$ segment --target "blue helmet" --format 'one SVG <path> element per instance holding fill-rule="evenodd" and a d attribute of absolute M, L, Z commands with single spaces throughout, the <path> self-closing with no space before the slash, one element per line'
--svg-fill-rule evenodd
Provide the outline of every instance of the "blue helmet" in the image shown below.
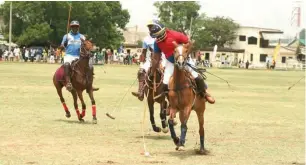
<path fill-rule="evenodd" d="M 78 21 L 75 20 L 71 21 L 70 26 L 70 27 L 73 26 L 80 26 Z"/>
<path fill-rule="evenodd" d="M 166 37 L 166 29 L 163 24 L 162 24 L 157 20 L 152 20 L 147 23 L 147 27 L 148 27 L 150 32 L 150 36 L 157 39 L 157 42 L 159 42 L 165 39 Z"/>

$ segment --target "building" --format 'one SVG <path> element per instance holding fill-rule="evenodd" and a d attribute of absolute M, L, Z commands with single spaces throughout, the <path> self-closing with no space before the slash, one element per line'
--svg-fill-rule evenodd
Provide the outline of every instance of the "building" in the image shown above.
<path fill-rule="evenodd" d="M 138 30 L 138 26 L 133 26 L 135 27 L 127 27 L 123 33 L 123 34 L 125 41 L 123 44 L 125 51 L 126 52 L 130 52 L 132 55 L 136 53 L 136 54 L 140 55 L 141 53 L 141 48 L 142 48 L 139 44 L 139 42 L 142 42 L 143 40 L 148 34 L 147 32 L 140 31 Z"/>
<path fill-rule="evenodd" d="M 212 48 L 201 50 L 201 54 L 206 54 L 206 59 L 210 61 L 213 65 L 218 66 L 226 63 L 232 65 L 236 65 L 240 61 L 245 62 L 249 61 L 252 67 L 265 67 L 267 63 L 267 60 L 272 58 L 276 45 L 274 40 L 283 41 L 281 40 L 288 42 L 288 40 L 284 40 L 282 31 L 277 29 L 264 28 L 244 26 L 242 26 L 236 31 L 237 37 L 233 44 L 225 47 L 227 48 L 222 48 L 218 49 L 216 56 L 212 58 Z M 276 66 L 282 67 L 287 64 L 288 60 L 292 63 L 299 63 L 296 59 L 295 50 L 286 47 L 286 43 L 281 43 L 281 47 L 279 51 L 279 54 L 276 59 Z"/>

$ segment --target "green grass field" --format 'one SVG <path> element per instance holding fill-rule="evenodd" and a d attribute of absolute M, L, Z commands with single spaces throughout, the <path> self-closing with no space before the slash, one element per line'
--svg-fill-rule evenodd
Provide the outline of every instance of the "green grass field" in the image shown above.
<path fill-rule="evenodd" d="M 195 154 L 194 150 L 199 143 L 198 124 L 195 113 L 193 111 L 188 122 L 188 128 L 186 144 L 186 151 L 182 152 L 175 151 L 175 147 L 170 137 L 170 133 L 166 134 L 153 132 L 150 125 L 148 112 L 146 112 L 145 125 L 145 142 L 151 157 L 142 156 L 143 148 L 141 125 L 144 109 L 144 102 L 140 102 L 129 93 L 118 109 L 112 113 L 117 120 L 111 120 L 105 116 L 105 112 L 112 112 L 118 102 L 135 79 L 138 68 L 137 66 L 130 66 L 108 65 L 103 67 L 107 73 L 103 73 L 102 66 L 95 66 L 95 76 L 94 85 L 100 87 L 100 91 L 94 93 L 96 98 L 98 125 L 91 124 L 91 106 L 89 96 L 84 92 L 87 105 L 87 113 L 83 124 L 78 122 L 73 106 L 72 96 L 64 89 L 64 96 L 72 115 L 71 119 L 66 119 L 64 111 L 52 82 L 52 76 L 59 65 L 44 64 L 2 63 L 0 65 L 0 101 L 1 105 L 0 116 L 0 165 L 21 165 L 25 164 L 54 165 L 79 165 L 126 164 L 162 164 L 189 165 L 193 164 L 204 165 L 220 164 L 225 165 L 278 165 L 305 164 L 304 151 L 305 147 L 304 124 L 305 119 L 304 104 L 305 80 L 302 81 L 289 91 L 288 87 L 303 76 L 304 72 L 298 71 L 277 71 L 225 69 L 210 69 L 209 71 L 228 80 L 233 88 L 228 87 L 226 83 L 208 74 L 208 84 L 211 92 L 217 101 L 215 105 L 208 105 L 205 114 L 205 146 L 212 154 L 203 156 Z M 160 126 L 159 112 L 158 105 L 156 105 L 155 122 Z M 131 90 L 137 90 L 138 85 L 136 83 Z M 180 128 L 176 126 L 177 134 L 180 135 Z"/>

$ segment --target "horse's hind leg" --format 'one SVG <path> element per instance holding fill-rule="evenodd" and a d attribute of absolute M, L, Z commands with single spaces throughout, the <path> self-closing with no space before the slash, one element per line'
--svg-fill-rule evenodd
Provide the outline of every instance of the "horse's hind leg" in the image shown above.
<path fill-rule="evenodd" d="M 63 98 L 62 91 L 63 86 L 54 80 L 53 79 L 54 83 L 54 84 L 56 88 L 58 95 L 60 98 L 60 100 L 65 111 L 67 119 L 68 118 L 72 117 L 71 116 L 71 115 L 68 108 L 65 103 L 65 99 Z"/>
<path fill-rule="evenodd" d="M 93 94 L 93 90 L 89 90 L 89 92 L 88 93 L 91 100 L 92 106 L 92 112 L 93 120 L 93 124 L 97 124 L 96 111 L 96 107 L 95 100 Z"/>
<path fill-rule="evenodd" d="M 84 116 L 85 118 L 86 109 L 86 105 L 84 101 L 82 93 L 84 91 L 79 90 L 78 89 L 77 94 L 81 102 L 82 106 L 82 112 L 80 116 L 81 120 Z"/>
<path fill-rule="evenodd" d="M 80 113 L 78 108 L 77 97 L 77 93 L 74 88 L 71 92 L 71 93 L 73 97 L 74 102 L 74 106 L 77 116 L 80 121 L 83 121 L 83 119 L 81 119 Z"/>
<path fill-rule="evenodd" d="M 154 103 L 153 99 L 150 99 L 154 96 L 149 96 L 147 102 L 148 100 L 148 104 L 150 115 L 150 120 L 152 127 L 155 132 L 161 132 L 161 128 L 156 126 L 155 122 L 154 113 Z"/>
<path fill-rule="evenodd" d="M 196 113 L 198 118 L 199 126 L 200 143 L 200 148 L 199 153 L 202 154 L 207 154 L 208 152 L 209 151 L 205 150 L 204 145 L 204 134 L 205 136 L 204 131 L 204 114 L 205 106 L 204 108 L 198 107 L 200 108 L 196 109 Z"/>
<path fill-rule="evenodd" d="M 168 133 L 169 130 L 166 123 L 166 111 L 167 105 L 166 101 L 162 101 L 160 104 L 160 117 L 162 125 L 163 130 L 162 128 L 162 130 L 164 133 Z"/>

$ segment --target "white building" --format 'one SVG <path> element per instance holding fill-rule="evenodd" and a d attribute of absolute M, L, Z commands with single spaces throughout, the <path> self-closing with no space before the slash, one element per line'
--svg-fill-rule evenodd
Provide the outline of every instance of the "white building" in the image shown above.
<path fill-rule="evenodd" d="M 265 67 L 266 65 L 267 59 L 272 59 L 274 52 L 275 48 L 275 44 L 270 44 L 269 41 L 283 39 L 283 32 L 277 29 L 273 29 L 254 27 L 241 26 L 236 33 L 237 37 L 234 43 L 226 48 L 219 48 L 216 57 L 212 57 L 212 48 L 208 48 L 203 50 L 201 50 L 201 54 L 205 54 L 207 60 L 209 60 L 216 66 L 222 65 L 224 63 L 228 63 L 231 65 L 236 65 L 240 60 L 245 63 L 245 62 L 249 61 L 251 66 L 256 67 Z M 276 67 L 282 67 L 288 63 L 288 62 L 293 63 L 298 63 L 295 56 L 295 50 L 289 49 L 285 46 L 281 46 L 279 53 L 276 60 Z"/>

